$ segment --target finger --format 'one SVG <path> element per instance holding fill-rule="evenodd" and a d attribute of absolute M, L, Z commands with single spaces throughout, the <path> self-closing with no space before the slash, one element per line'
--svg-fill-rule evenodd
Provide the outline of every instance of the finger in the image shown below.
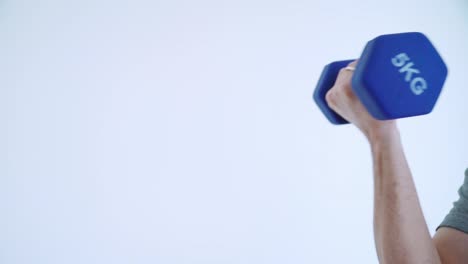
<path fill-rule="evenodd" d="M 328 104 L 331 108 L 337 112 L 337 105 L 345 103 L 342 100 L 353 100 L 355 96 L 351 88 L 351 80 L 353 73 L 354 67 L 358 64 L 358 59 L 348 64 L 348 66 L 341 69 L 336 79 L 333 87 L 327 93 L 325 98 Z"/>
<path fill-rule="evenodd" d="M 359 60 L 356 60 L 352 62 L 347 65 L 353 67 L 357 67 L 357 65 Z"/>
<path fill-rule="evenodd" d="M 351 87 L 351 79 L 353 75 L 355 67 L 357 66 L 358 60 L 356 60 L 348 64 L 348 66 L 343 68 L 339 71 L 339 73 L 335 82 L 335 86 L 343 87 Z"/>
<path fill-rule="evenodd" d="M 354 72 L 350 69 L 346 67 L 341 69 L 340 70 L 334 84 L 335 87 L 342 87 L 350 84 L 353 73 Z"/>

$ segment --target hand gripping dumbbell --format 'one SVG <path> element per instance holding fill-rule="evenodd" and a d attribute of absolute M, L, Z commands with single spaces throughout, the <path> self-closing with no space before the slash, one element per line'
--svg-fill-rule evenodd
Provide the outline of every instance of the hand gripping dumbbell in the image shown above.
<path fill-rule="evenodd" d="M 431 112 L 440 94 L 448 72 L 447 68 L 441 57 L 426 36 L 417 32 L 381 35 L 368 42 L 363 51 L 353 75 L 351 83 L 352 89 L 361 102 L 373 117 L 380 120 L 387 120 L 427 114 Z M 325 99 L 326 94 L 333 86 L 340 70 L 355 60 L 346 60 L 333 62 L 325 66 L 313 95 L 315 101 L 321 110 L 332 124 L 344 124 L 349 123 L 329 107 Z"/>

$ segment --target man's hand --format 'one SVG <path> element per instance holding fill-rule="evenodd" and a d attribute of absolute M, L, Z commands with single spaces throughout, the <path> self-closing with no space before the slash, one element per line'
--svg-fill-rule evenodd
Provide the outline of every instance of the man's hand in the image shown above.
<path fill-rule="evenodd" d="M 389 132 L 392 133 L 396 130 L 396 123 L 394 120 L 382 121 L 376 119 L 372 117 L 359 100 L 354 93 L 351 87 L 351 80 L 353 71 L 342 69 L 337 78 L 334 86 L 330 89 L 326 95 L 326 101 L 331 108 L 349 122 L 352 123 L 358 127 L 370 141 L 377 140 L 382 137 L 386 137 Z M 357 60 L 348 65 L 354 67 L 357 65 Z"/>

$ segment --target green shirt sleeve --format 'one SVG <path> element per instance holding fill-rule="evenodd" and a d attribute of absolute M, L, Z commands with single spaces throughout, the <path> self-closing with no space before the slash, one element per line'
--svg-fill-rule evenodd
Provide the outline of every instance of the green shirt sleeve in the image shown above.
<path fill-rule="evenodd" d="M 468 234 L 468 168 L 465 172 L 465 179 L 463 185 L 459 188 L 458 192 L 459 196 L 459 199 L 453 203 L 453 207 L 437 229 L 441 227 L 450 227 L 466 233 Z"/>

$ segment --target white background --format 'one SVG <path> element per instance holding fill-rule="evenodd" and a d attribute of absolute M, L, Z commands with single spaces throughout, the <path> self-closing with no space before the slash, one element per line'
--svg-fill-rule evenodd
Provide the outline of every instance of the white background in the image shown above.
<path fill-rule="evenodd" d="M 255 0 L 225 1 L 3 1 L 0 7 L 0 263 L 163 263 L 376 263 L 372 229 L 372 173 L 369 147 L 363 136 L 352 126 L 335 127 L 328 123 L 310 97 L 323 66 L 331 61 L 358 57 L 367 41 L 380 34 L 413 31 L 423 31 L 434 43 L 449 67 L 449 76 L 439 101 L 432 115 L 401 120 L 400 129 L 431 234 L 451 207 L 463 178 L 468 156 L 467 60 L 468 56 L 468 5 L 463 1 L 405 1 L 277 1 Z"/>

